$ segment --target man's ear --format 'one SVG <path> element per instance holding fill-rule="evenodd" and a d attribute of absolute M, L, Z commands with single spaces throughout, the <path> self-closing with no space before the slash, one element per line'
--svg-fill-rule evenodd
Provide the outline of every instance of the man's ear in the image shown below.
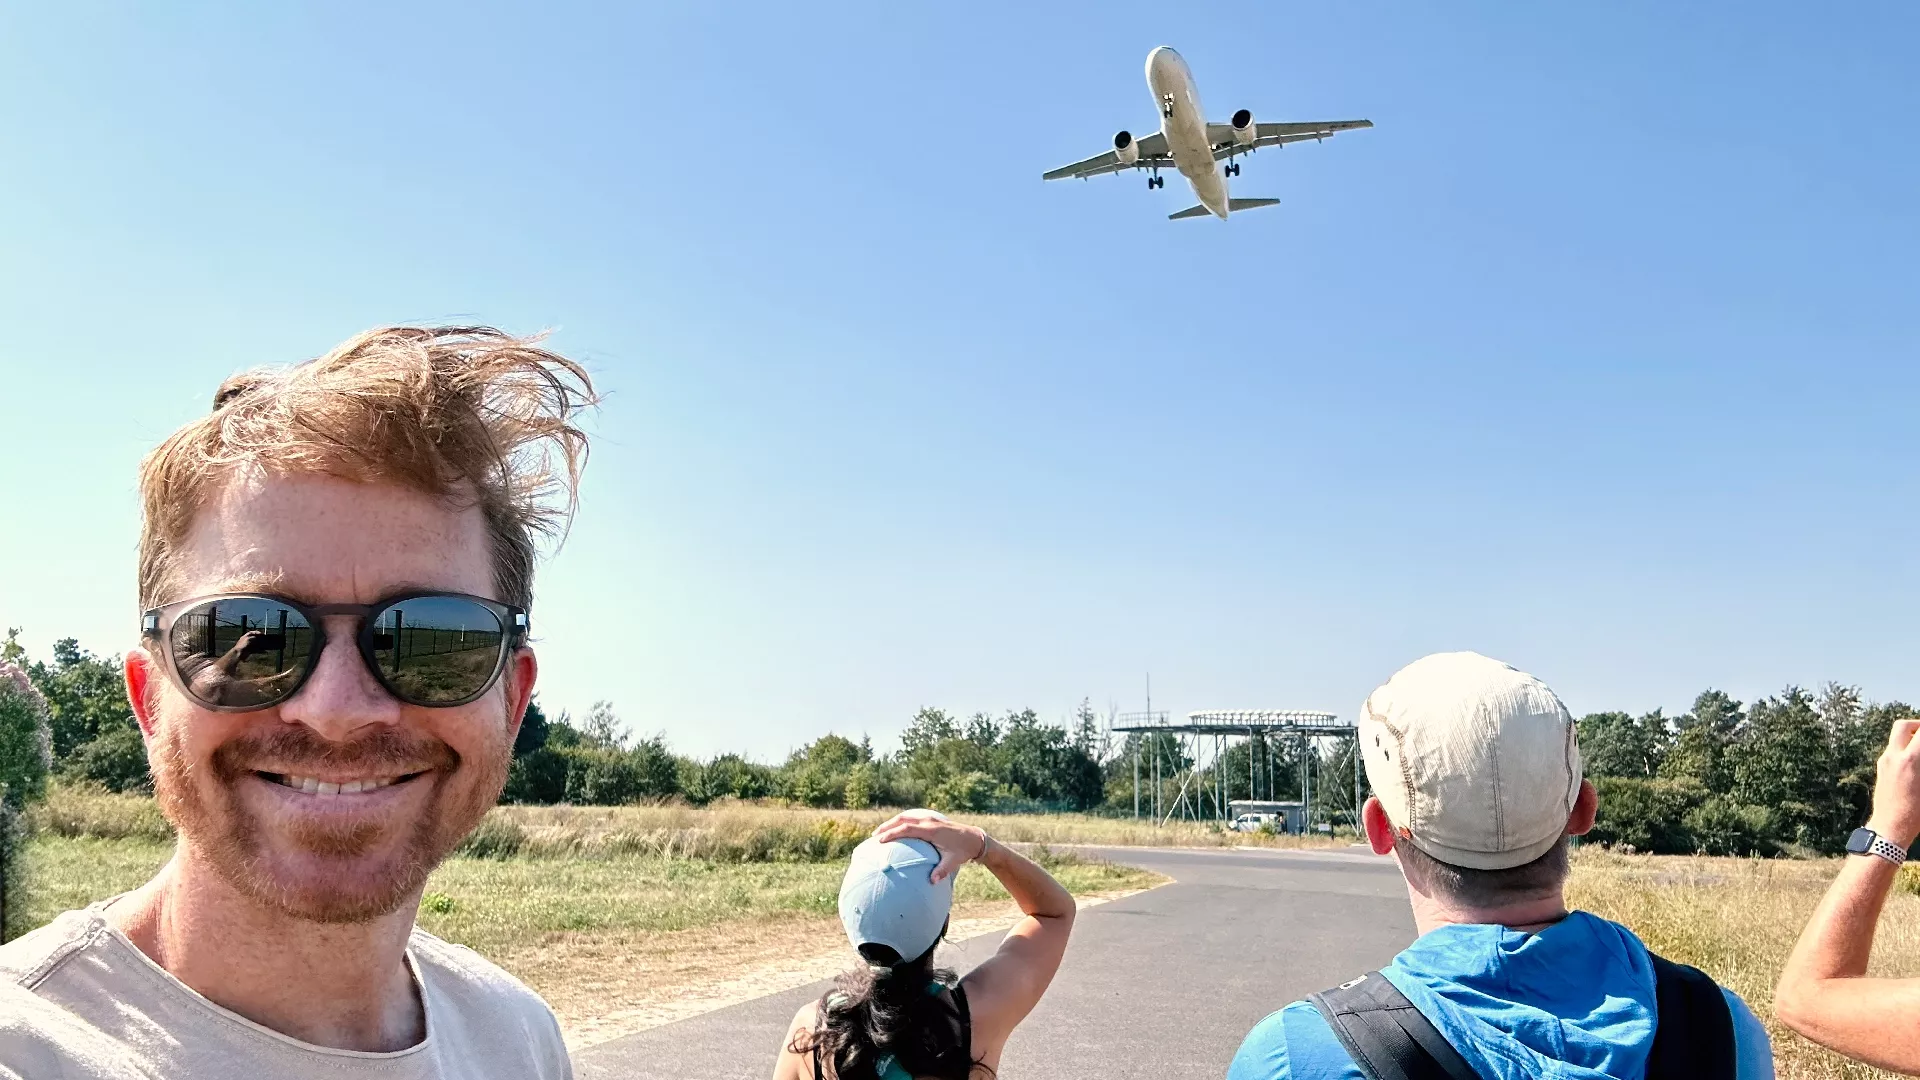
<path fill-rule="evenodd" d="M 1393 851 L 1395 844 L 1395 838 L 1392 824 L 1378 797 L 1369 796 L 1363 808 L 1362 817 L 1367 840 L 1373 852 L 1378 855 L 1386 855 Z"/>
<path fill-rule="evenodd" d="M 1580 789 L 1570 815 L 1566 831 L 1569 836 L 1582 836 L 1591 830 L 1596 820 L 1598 802 L 1597 791 L 1592 782 L 1582 778 Z"/>
<path fill-rule="evenodd" d="M 533 694 L 538 668 L 534 650 L 524 646 L 517 649 L 509 659 L 505 680 L 508 712 L 507 741 L 510 746 L 515 742 Z"/>
<path fill-rule="evenodd" d="M 150 739 L 154 735 L 156 722 L 153 715 L 153 708 L 163 676 L 154 657 L 143 647 L 134 647 L 126 653 L 123 662 L 123 671 L 128 702 L 144 737 Z"/>

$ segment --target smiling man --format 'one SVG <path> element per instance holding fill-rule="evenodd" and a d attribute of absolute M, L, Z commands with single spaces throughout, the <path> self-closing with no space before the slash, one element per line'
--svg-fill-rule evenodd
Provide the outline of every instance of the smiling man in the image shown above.
<path fill-rule="evenodd" d="M 595 398 L 586 373 L 574 362 L 489 328 L 388 328 L 360 335 L 315 362 L 229 379 L 208 415 L 178 430 L 141 467 L 140 645 L 126 654 L 127 689 L 146 742 L 159 804 L 179 835 L 174 857 L 145 886 L 72 912 L 0 949 L 0 1077 L 403 1078 L 571 1076 L 557 1021 L 538 996 L 496 966 L 413 926 L 426 878 L 498 799 L 537 669 L 527 633 L 536 538 L 559 530 L 570 513 L 587 442 L 574 420 Z"/>

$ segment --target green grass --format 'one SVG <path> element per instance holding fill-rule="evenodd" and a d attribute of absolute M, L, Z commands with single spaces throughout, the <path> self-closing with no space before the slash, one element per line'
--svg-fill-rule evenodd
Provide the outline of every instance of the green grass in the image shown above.
<path fill-rule="evenodd" d="M 172 855 L 173 843 L 143 838 L 69 838 L 40 835 L 28 840 L 21 853 L 21 880 L 24 884 L 24 914 L 19 926 L 31 928 L 45 924 L 58 914 L 134 888 L 146 882 Z"/>
<path fill-rule="evenodd" d="M 835 913 L 844 863 L 730 863 L 629 855 L 577 860 L 452 858 L 429 879 L 428 892 L 446 898 L 438 912 L 423 904 L 419 925 L 440 936 L 471 946 L 484 955 L 497 955 L 535 935 L 556 932 L 667 932 L 788 914 L 830 916 Z M 1131 868 L 1055 857 L 1050 871 L 1073 893 L 1100 892 L 1145 887 L 1157 877 Z M 956 902 L 1007 899 L 1007 894 L 984 869 L 969 865 L 956 881 Z"/>
<path fill-rule="evenodd" d="M 449 858 L 430 878 L 419 916 L 421 927 L 492 956 L 548 932 L 664 932 L 785 914 L 833 915 L 843 861 L 738 863 L 625 854 L 591 858 Z M 59 913 L 144 884 L 171 855 L 172 845 L 143 839 L 68 838 L 41 836 L 29 841 L 22 856 L 31 889 L 27 897 L 26 927 L 41 925 Z M 1070 891 L 1080 893 L 1122 890 L 1150 885 L 1156 877 L 1134 869 L 1037 850 L 1035 854 Z M 969 865 L 956 882 L 956 901 L 1005 899 L 1007 894 L 984 869 Z"/>
<path fill-rule="evenodd" d="M 698 995 L 755 964 L 803 962 L 845 945 L 835 914 L 844 856 L 799 861 L 814 846 L 810 840 L 774 861 L 745 862 L 628 851 L 568 855 L 551 849 L 535 854 L 455 855 L 430 875 L 417 915 L 418 925 L 446 939 L 470 946 L 533 986 L 555 1008 L 568 1032 L 638 1006 L 655 1007 Z M 34 887 L 26 898 L 25 927 L 39 926 L 59 913 L 142 885 L 172 856 L 173 844 L 143 837 L 108 838 L 41 834 L 26 843 L 22 860 Z M 1030 853 L 1074 894 L 1124 892 L 1153 885 L 1162 879 L 1147 872 L 1036 848 Z M 956 919 L 1014 915 L 1005 892 L 984 868 L 967 866 L 956 881 Z M 817 838 L 812 821 L 786 835 Z"/>

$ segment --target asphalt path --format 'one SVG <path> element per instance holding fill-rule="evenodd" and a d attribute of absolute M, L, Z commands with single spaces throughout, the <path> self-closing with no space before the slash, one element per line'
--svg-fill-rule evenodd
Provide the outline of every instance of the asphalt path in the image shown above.
<path fill-rule="evenodd" d="M 1221 1078 L 1249 1027 L 1286 1003 L 1382 965 L 1416 937 L 1404 886 L 1391 860 L 1357 852 L 1295 852 L 1264 850 L 1093 848 L 1096 855 L 1169 875 L 1173 883 L 1080 912 L 1064 963 L 1047 995 L 1011 1039 L 1000 1067 L 1001 1076 L 1122 1080 L 1175 1077 Z M 731 1006 L 586 1049 L 573 1058 L 580 1080 L 767 1080 L 792 1013 L 827 990 L 823 982 Z M 992 953 L 1001 936 L 991 933 L 956 945 L 945 962 L 963 972 Z"/>

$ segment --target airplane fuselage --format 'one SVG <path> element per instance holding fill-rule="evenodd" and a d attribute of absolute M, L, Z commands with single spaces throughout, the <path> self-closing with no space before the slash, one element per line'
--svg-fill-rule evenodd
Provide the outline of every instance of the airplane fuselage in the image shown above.
<path fill-rule="evenodd" d="M 1161 130 L 1176 167 L 1192 188 L 1202 205 L 1218 217 L 1225 219 L 1230 211 L 1226 177 L 1213 155 L 1206 119 L 1189 66 L 1173 49 L 1162 46 L 1154 49 L 1147 58 L 1145 72 L 1161 118 Z"/>

